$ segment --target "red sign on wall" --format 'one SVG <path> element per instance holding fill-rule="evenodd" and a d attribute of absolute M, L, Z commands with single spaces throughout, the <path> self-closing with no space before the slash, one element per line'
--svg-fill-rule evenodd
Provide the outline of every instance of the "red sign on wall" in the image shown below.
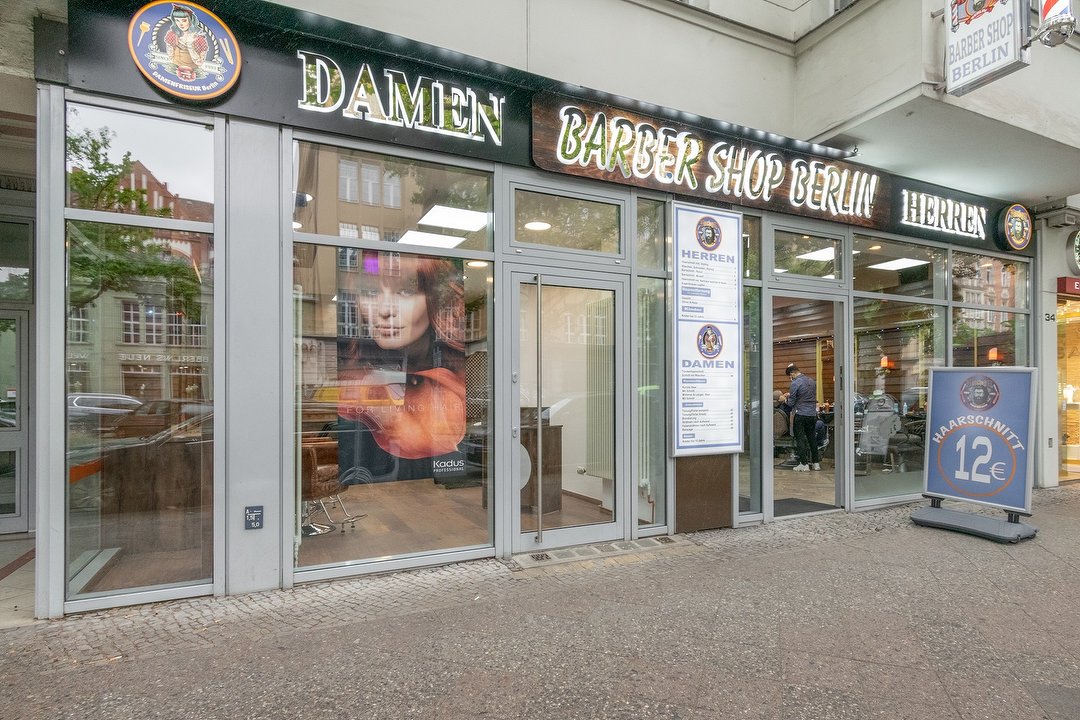
<path fill-rule="evenodd" d="M 1080 295 L 1080 278 L 1076 277 L 1059 277 L 1057 280 L 1057 292 L 1059 293 L 1073 295 Z"/>

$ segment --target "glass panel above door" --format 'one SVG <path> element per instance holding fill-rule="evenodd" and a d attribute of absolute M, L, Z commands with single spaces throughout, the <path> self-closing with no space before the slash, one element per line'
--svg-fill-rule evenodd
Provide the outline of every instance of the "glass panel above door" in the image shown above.
<path fill-rule="evenodd" d="M 295 203 L 292 228 L 301 232 L 410 245 L 402 251 L 417 251 L 418 247 L 490 250 L 492 242 L 492 179 L 490 173 L 380 154 L 298 141 L 293 147 L 296 158 Z"/>
<path fill-rule="evenodd" d="M 842 278 L 842 264 L 840 260 L 841 241 L 835 238 L 816 236 L 802 233 L 777 230 L 774 234 L 775 242 L 775 259 L 774 274 L 783 274 L 788 273 L 800 276 L 832 280 Z"/>
<path fill-rule="evenodd" d="M 615 204 L 520 190 L 514 192 L 514 242 L 599 253 L 614 254 L 620 253 L 620 206 Z"/>
<path fill-rule="evenodd" d="M 861 291 L 940 299 L 946 299 L 947 288 L 945 280 L 945 251 L 938 248 L 884 240 L 875 237 L 855 235 L 853 253 L 854 257 L 853 284 L 855 290 Z"/>

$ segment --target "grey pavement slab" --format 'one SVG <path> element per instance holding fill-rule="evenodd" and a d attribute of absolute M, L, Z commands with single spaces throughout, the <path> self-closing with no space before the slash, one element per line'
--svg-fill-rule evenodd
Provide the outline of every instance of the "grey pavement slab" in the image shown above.
<path fill-rule="evenodd" d="M 535 567 L 491 560 L 301 586 L 291 590 L 123 608 L 0 630 L 0 718 L 197 718 L 201 719 L 343 717 L 461 719 L 681 718 L 952 720 L 1063 720 L 1080 714 L 1080 487 L 1035 491 L 1033 523 L 1041 529 L 1035 539 L 1008 546 L 910 523 L 912 505 L 862 513 L 815 516 L 749 528 L 691 534 L 663 547 Z"/>

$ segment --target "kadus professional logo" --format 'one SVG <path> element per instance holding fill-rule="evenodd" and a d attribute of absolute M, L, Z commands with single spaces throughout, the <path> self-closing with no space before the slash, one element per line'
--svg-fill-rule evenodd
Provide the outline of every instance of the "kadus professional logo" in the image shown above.
<path fill-rule="evenodd" d="M 238 79 L 241 66 L 241 52 L 232 31 L 211 11 L 195 3 L 175 3 L 168 0 L 161 0 L 145 5 L 131 18 L 128 31 L 128 48 L 139 70 L 154 86 L 171 95 L 188 100 L 206 100 L 220 96 L 233 87 Z"/>

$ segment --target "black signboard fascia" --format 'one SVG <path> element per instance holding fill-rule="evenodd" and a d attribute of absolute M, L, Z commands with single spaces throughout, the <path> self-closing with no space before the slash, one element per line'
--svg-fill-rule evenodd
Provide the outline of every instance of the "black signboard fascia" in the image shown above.
<path fill-rule="evenodd" d="M 143 3 L 69 0 L 69 83 L 73 88 L 150 102 L 160 103 L 389 143 L 395 143 L 504 163 L 530 166 L 529 142 L 532 89 L 491 78 L 505 72 L 481 75 L 483 60 L 464 61 L 465 56 L 309 13 L 250 0 L 215 3 L 211 8 L 236 34 L 243 54 L 242 69 L 236 87 L 216 101 L 190 102 L 160 92 L 144 79 L 131 58 L 126 42 L 128 23 Z M 351 91 L 361 64 L 367 62 L 379 76 L 386 67 L 402 71 L 413 81 L 421 75 L 504 96 L 501 145 L 348 118 L 339 112 L 317 113 L 298 108 L 303 92 L 302 65 L 296 54 L 299 49 L 332 57 L 342 68 L 347 93 Z M 472 64 L 477 74 L 415 59 L 416 53 L 427 50 L 432 58 Z M 396 51 L 409 48 L 407 55 Z"/>
<path fill-rule="evenodd" d="M 308 12 L 256 0 L 221 0 L 210 7 L 234 32 L 242 46 L 243 70 L 236 87 L 223 97 L 207 103 L 185 101 L 156 90 L 142 77 L 132 60 L 126 44 L 127 24 L 145 3 L 120 0 L 68 0 L 68 69 L 70 86 L 87 91 L 282 124 L 323 132 L 529 167 L 533 166 L 531 141 L 532 99 L 539 92 L 552 92 L 617 107 L 696 127 L 708 134 L 729 136 L 791 152 L 819 155 L 831 161 L 847 157 L 846 153 L 801 141 L 557 81 L 453 51 Z M 301 64 L 295 53 L 301 49 L 333 57 L 342 67 L 350 91 L 360 65 L 366 61 L 379 71 L 391 66 L 414 78 L 422 75 L 505 96 L 502 146 L 346 118 L 339 113 L 315 113 L 297 108 L 302 94 Z M 994 244 L 998 216 L 1008 203 L 890 174 L 867 165 L 863 167 L 891 180 L 890 219 L 876 226 L 883 231 L 984 250 L 997 250 Z M 987 207 L 987 239 L 966 238 L 900 222 L 897 211 L 903 188 Z M 1013 254 L 1035 256 L 1035 244 Z"/>

